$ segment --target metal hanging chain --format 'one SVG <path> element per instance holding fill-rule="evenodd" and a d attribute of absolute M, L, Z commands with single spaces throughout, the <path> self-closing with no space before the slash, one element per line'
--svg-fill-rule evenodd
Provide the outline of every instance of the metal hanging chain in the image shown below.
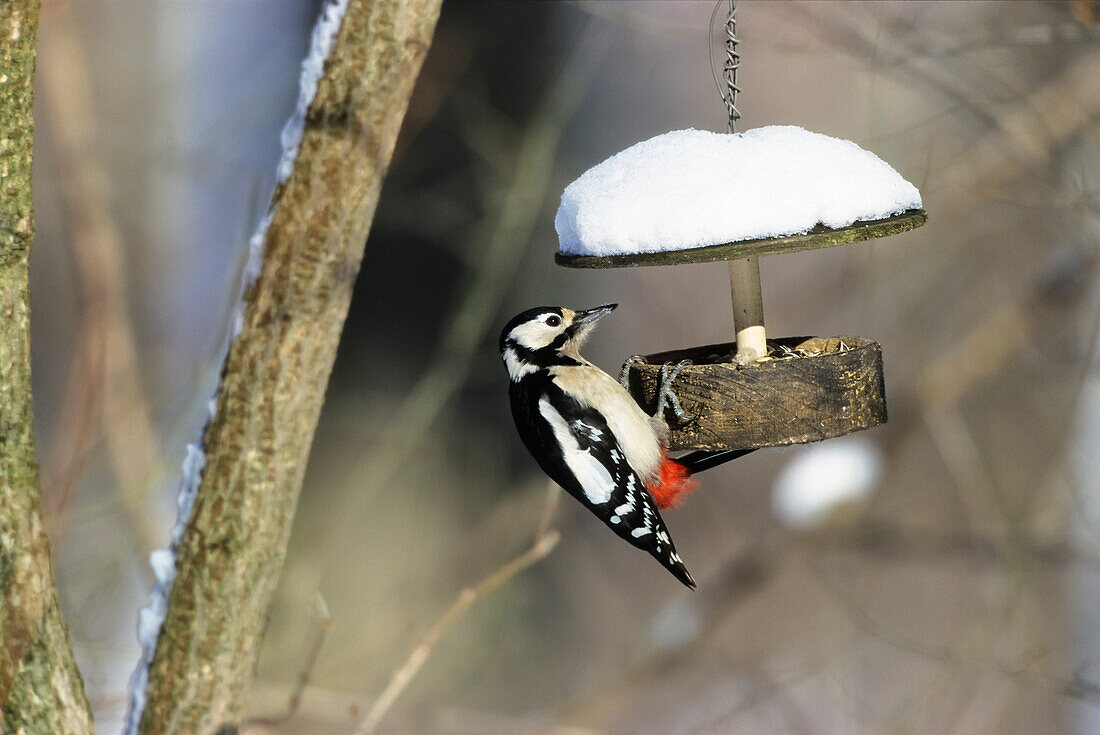
<path fill-rule="evenodd" d="M 712 75 L 728 114 L 728 133 L 736 133 L 736 123 L 742 116 L 737 107 L 737 94 L 741 91 L 737 85 L 737 71 L 740 65 L 740 55 L 737 49 L 739 42 L 736 32 L 736 9 L 735 0 L 728 0 L 728 13 L 725 23 L 725 61 L 723 67 L 724 88 L 715 68 L 712 47 L 714 35 L 714 21 L 724 0 L 717 0 L 716 4 L 710 18 L 708 37 L 708 46 Z"/>

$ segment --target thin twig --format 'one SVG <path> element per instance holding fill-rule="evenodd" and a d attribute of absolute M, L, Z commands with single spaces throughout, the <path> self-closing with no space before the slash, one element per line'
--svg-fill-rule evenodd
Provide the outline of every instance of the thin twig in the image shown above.
<path fill-rule="evenodd" d="M 52 541 L 56 547 L 62 540 L 98 428 L 102 431 L 119 501 L 143 557 L 158 546 L 162 533 L 152 525 L 145 503 L 151 480 L 161 464 L 156 432 L 140 376 L 138 350 L 126 298 L 124 239 L 102 182 L 109 179 L 92 141 L 97 115 L 89 73 L 91 67 L 70 3 L 53 3 L 49 17 L 51 33 L 42 36 L 41 53 L 50 63 L 40 65 L 38 73 L 44 109 L 49 117 L 51 135 L 72 243 L 72 254 L 81 306 L 80 341 L 65 389 L 65 402 L 59 415 L 60 439 L 50 448 L 51 461 L 61 468 L 44 483 L 54 515 Z"/>
<path fill-rule="evenodd" d="M 548 720 L 537 713 L 515 714 L 483 709 L 468 705 L 440 705 L 418 708 L 418 722 L 423 722 L 422 731 L 443 732 L 458 735 L 462 733 L 508 733 L 512 735 L 600 735 L 604 732 L 597 728 L 564 724 Z M 326 732 L 347 727 L 347 715 L 349 710 L 362 703 L 362 697 L 357 693 L 329 688 L 313 683 L 308 688 L 308 696 L 303 702 L 299 712 L 299 719 L 303 724 L 296 728 L 286 728 L 287 732 Z M 259 700 L 287 695 L 287 687 L 258 680 L 251 691 Z"/>
<path fill-rule="evenodd" d="M 309 684 L 321 650 L 331 628 L 333 621 L 323 596 L 318 591 L 316 601 L 316 609 L 320 617 L 318 628 L 312 646 L 300 672 L 298 681 L 288 700 L 287 708 L 283 714 L 271 717 L 248 718 L 241 723 L 239 729 L 241 733 L 252 727 L 276 727 L 286 723 L 298 712 L 306 689 Z"/>
<path fill-rule="evenodd" d="M 931 644 L 892 630 L 869 614 L 852 596 L 835 584 L 831 584 L 827 574 L 809 557 L 803 558 L 822 590 L 829 594 L 860 632 L 885 643 L 896 649 L 930 660 L 957 667 L 969 667 L 1000 675 L 1022 686 L 1029 686 L 1072 699 L 1100 703 L 1100 685 L 1090 680 L 1085 673 L 1089 661 L 1083 662 L 1071 677 L 1049 674 L 1035 670 L 1026 665 L 1017 665 L 1010 662 L 968 654 L 950 646 Z"/>
<path fill-rule="evenodd" d="M 391 708 L 396 700 L 416 675 L 438 643 L 451 626 L 467 612 L 476 601 L 496 590 L 518 574 L 544 558 L 554 549 L 560 539 L 560 532 L 546 529 L 556 507 L 559 494 L 555 486 L 548 495 L 539 528 L 531 546 L 524 552 L 505 564 L 473 586 L 464 588 L 451 606 L 412 650 L 401 666 L 394 671 L 387 685 L 360 722 L 356 735 L 371 735 Z"/>
<path fill-rule="evenodd" d="M 547 494 L 543 510 L 537 530 L 535 538 L 537 539 L 543 537 L 551 530 L 551 526 L 558 507 L 561 494 L 561 488 L 555 483 L 551 481 L 547 483 Z"/>

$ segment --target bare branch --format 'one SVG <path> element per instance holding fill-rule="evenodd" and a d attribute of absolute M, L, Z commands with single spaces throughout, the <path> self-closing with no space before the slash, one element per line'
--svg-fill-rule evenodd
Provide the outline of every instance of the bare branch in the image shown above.
<path fill-rule="evenodd" d="M 313 644 L 300 672 L 298 681 L 289 698 L 286 710 L 283 714 L 273 717 L 250 718 L 242 722 L 239 730 L 242 734 L 251 728 L 276 727 L 286 723 L 298 712 L 306 689 L 309 685 L 315 665 L 333 622 L 323 597 L 318 591 L 317 598 L 317 610 L 321 617 Z"/>
<path fill-rule="evenodd" d="M 326 56 L 320 50 L 323 73 L 302 117 L 303 129 L 296 157 L 285 156 L 263 236 L 263 260 L 246 295 L 239 333 L 227 356 L 215 414 L 202 439 L 205 464 L 191 516 L 178 542 L 174 581 L 151 663 L 139 731 L 144 735 L 171 733 L 211 733 L 236 726 L 243 697 L 252 682 L 265 617 L 282 567 L 306 462 L 373 214 L 412 89 L 429 45 L 439 10 L 440 0 L 349 0 Z"/>
<path fill-rule="evenodd" d="M 1082 663 L 1071 677 L 1057 676 L 1034 670 L 1027 663 L 1019 664 L 962 653 L 951 647 L 927 643 L 897 632 L 875 619 L 853 598 L 836 584 L 831 583 L 826 574 L 807 556 L 803 559 L 815 573 L 820 588 L 829 594 L 846 613 L 855 627 L 864 634 L 881 641 L 899 650 L 953 667 L 978 669 L 998 674 L 1024 687 L 1039 689 L 1073 699 L 1100 703 L 1100 684 L 1087 678 L 1088 662 Z"/>
<path fill-rule="evenodd" d="M 355 735 L 372 735 L 396 700 L 413 679 L 440 640 L 453 624 L 465 614 L 476 601 L 496 590 L 518 574 L 547 556 L 554 548 L 560 539 L 559 531 L 548 529 L 560 494 L 556 486 L 551 485 L 537 533 L 531 546 L 524 552 L 493 572 L 474 586 L 464 588 L 450 608 L 432 627 L 412 650 L 404 662 L 392 675 L 388 684 L 361 720 Z"/>

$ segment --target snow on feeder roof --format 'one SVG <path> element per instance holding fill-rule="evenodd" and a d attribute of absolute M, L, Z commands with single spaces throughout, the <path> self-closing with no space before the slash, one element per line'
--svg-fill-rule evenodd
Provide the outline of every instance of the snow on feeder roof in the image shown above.
<path fill-rule="evenodd" d="M 768 126 L 733 135 L 690 129 L 669 132 L 636 144 L 588 170 L 565 189 L 555 221 L 560 243 L 558 263 L 583 267 L 659 264 L 716 260 L 835 245 L 905 231 L 924 223 L 920 192 L 884 161 L 852 142 L 814 133 L 795 126 Z M 646 253 L 674 254 L 670 256 L 632 257 Z"/>

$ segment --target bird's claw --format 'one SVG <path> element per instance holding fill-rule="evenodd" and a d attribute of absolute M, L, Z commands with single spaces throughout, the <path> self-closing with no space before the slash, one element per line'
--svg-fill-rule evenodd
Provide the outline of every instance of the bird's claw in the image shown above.
<path fill-rule="evenodd" d="M 623 388 L 629 390 L 629 376 L 630 368 L 635 364 L 642 363 L 646 363 L 646 358 L 638 354 L 629 356 L 624 362 L 620 370 L 619 381 Z"/>
<path fill-rule="evenodd" d="M 684 367 L 691 364 L 691 360 L 683 360 L 674 366 L 667 362 L 663 364 L 660 373 L 660 381 L 658 387 L 658 395 L 657 406 L 655 416 L 663 416 L 665 410 L 670 409 L 674 417 L 684 423 L 692 421 L 695 417 L 685 412 L 672 389 L 672 385 Z"/>

